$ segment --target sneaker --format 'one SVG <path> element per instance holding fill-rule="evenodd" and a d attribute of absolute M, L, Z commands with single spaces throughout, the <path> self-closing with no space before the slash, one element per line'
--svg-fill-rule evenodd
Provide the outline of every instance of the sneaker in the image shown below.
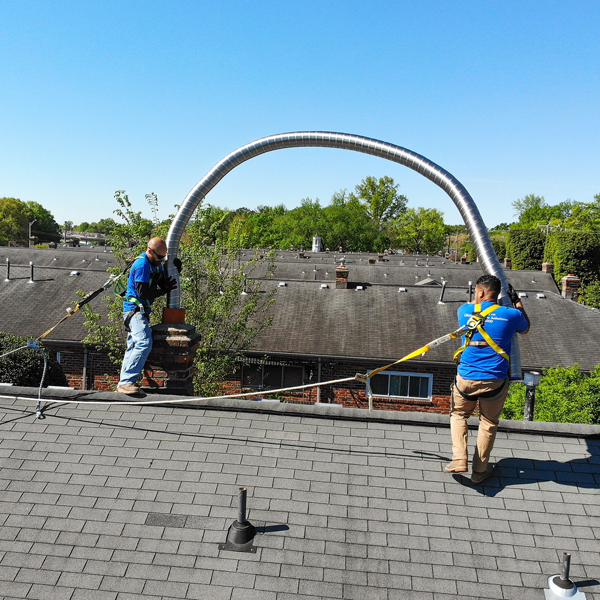
<path fill-rule="evenodd" d="M 490 477 L 494 473 L 495 465 L 488 465 L 485 472 L 473 472 L 471 478 L 471 482 L 475 484 L 479 484 Z"/>
<path fill-rule="evenodd" d="M 445 467 L 445 471 L 449 473 L 456 473 L 467 472 L 468 468 L 466 459 L 460 459 L 458 460 L 453 460 Z"/>
<path fill-rule="evenodd" d="M 127 394 L 127 395 L 131 395 L 139 393 L 139 388 L 136 384 L 132 383 L 122 383 L 124 384 L 119 384 L 116 390 L 117 392 Z"/>

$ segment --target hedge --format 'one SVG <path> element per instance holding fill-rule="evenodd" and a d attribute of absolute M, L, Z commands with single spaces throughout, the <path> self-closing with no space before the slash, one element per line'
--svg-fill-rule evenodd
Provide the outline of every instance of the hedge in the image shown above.
<path fill-rule="evenodd" d="M 0 383 L 11 383 L 16 386 L 33 387 L 39 387 L 42 376 L 44 360 L 41 352 L 33 349 L 29 349 L 16 352 L 0 359 Z M 53 385 L 68 386 L 66 377 L 60 365 L 53 356 L 46 353 L 48 360 L 46 375 L 44 379 L 44 386 Z M 0 355 L 16 349 L 26 345 L 30 338 L 8 334 L 0 332 Z"/>
<path fill-rule="evenodd" d="M 540 270 L 544 259 L 545 232 L 540 229 L 510 229 L 506 246 L 507 254 L 512 259 L 512 268 L 518 270 Z"/>

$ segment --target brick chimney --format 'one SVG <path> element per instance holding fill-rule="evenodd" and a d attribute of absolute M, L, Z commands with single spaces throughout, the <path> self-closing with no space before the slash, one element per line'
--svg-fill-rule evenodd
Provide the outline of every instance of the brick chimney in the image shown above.
<path fill-rule="evenodd" d="M 511 258 L 507 257 L 505 257 L 504 260 L 504 267 L 507 269 L 512 269 L 512 262 Z"/>
<path fill-rule="evenodd" d="M 570 274 L 561 278 L 562 286 L 562 294 L 563 298 L 571 300 L 577 300 L 579 293 L 579 288 L 581 284 L 581 279 L 572 274 Z"/>
<path fill-rule="evenodd" d="M 542 269 L 541 267 L 542 272 L 553 274 L 554 270 L 554 263 L 545 262 L 543 263 L 542 264 Z"/>
<path fill-rule="evenodd" d="M 340 265 L 336 269 L 336 289 L 348 289 L 348 281 L 349 269 L 345 265 L 345 258 L 341 258 Z"/>

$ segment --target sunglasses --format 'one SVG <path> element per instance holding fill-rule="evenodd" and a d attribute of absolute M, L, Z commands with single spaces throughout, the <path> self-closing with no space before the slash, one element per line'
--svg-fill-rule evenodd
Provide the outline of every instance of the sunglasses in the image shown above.
<path fill-rule="evenodd" d="M 158 260 L 163 260 L 166 258 L 166 254 L 164 255 L 159 254 L 151 248 L 149 246 L 148 248 L 155 256 Z"/>

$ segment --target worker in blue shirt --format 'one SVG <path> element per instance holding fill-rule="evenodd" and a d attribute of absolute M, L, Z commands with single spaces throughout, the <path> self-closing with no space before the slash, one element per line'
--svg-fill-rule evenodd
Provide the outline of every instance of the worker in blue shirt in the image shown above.
<path fill-rule="evenodd" d="M 152 347 L 152 332 L 149 325 L 149 317 L 154 299 L 171 291 L 177 287 L 175 279 L 167 276 L 163 268 L 163 264 L 167 254 L 167 246 L 163 239 L 156 237 L 149 240 L 146 252 L 141 254 L 132 264 L 128 279 L 124 300 L 124 325 L 128 333 L 127 340 L 127 346 L 123 362 L 117 391 L 128 395 L 139 393 L 138 380 Z"/>
<path fill-rule="evenodd" d="M 509 360 L 514 333 L 527 334 L 531 325 L 518 295 L 510 285 L 507 293 L 514 307 L 498 306 L 497 300 L 501 290 L 501 281 L 493 275 L 484 275 L 476 281 L 474 302 L 461 306 L 458 311 L 459 325 L 463 326 L 475 315 L 482 315 L 482 326 L 474 331 L 472 337 L 466 336 L 462 351 L 456 351 L 460 358 L 457 375 L 452 388 L 450 422 L 452 441 L 453 459 L 445 468 L 446 472 L 459 473 L 468 471 L 468 457 L 467 450 L 468 428 L 467 421 L 479 403 L 479 425 L 476 448 L 472 462 L 472 482 L 478 484 L 492 475 L 494 466 L 489 463 L 499 421 L 509 389 Z"/>

